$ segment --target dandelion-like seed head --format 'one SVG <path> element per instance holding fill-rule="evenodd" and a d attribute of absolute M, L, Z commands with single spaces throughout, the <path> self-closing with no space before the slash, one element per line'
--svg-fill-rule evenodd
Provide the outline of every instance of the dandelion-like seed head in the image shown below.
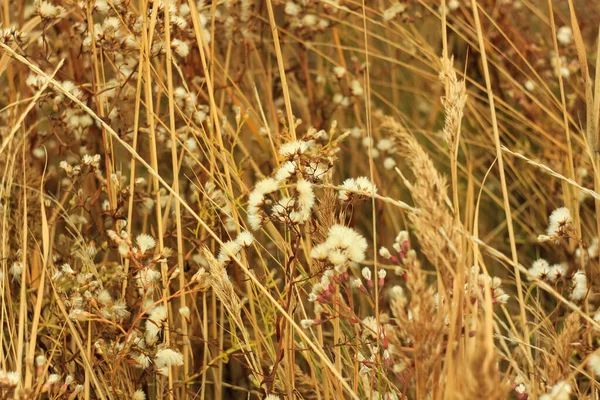
<path fill-rule="evenodd" d="M 139 248 L 139 252 L 143 254 L 150 250 L 151 250 L 156 246 L 156 242 L 154 238 L 151 236 L 147 234 L 141 234 L 136 237 L 137 246 L 138 244 Z"/>

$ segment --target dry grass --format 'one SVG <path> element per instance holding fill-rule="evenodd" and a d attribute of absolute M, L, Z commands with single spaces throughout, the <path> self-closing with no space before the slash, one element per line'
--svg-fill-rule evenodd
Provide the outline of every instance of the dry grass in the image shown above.
<path fill-rule="evenodd" d="M 592 399 L 600 394 L 599 232 L 600 180 L 600 41 L 598 4 L 581 0 L 383 0 L 233 0 L 229 1 L 147 0 L 0 0 L 0 92 L 0 239 L 0 399 L 317 399 Z"/>

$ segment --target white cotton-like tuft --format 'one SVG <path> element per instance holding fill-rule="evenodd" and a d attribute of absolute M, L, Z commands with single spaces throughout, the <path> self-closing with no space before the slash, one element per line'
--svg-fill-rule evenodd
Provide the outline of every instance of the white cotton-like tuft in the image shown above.
<path fill-rule="evenodd" d="M 298 195 L 297 204 L 299 211 L 299 222 L 305 222 L 310 216 L 311 211 L 315 203 L 315 195 L 313 190 L 312 185 L 308 180 L 300 179 L 297 183 L 296 189 Z"/>
<path fill-rule="evenodd" d="M 169 376 L 169 366 L 180 366 L 184 364 L 184 360 L 182 354 L 174 350 L 166 348 L 161 350 L 157 351 L 155 358 L 155 364 L 159 373 L 165 376 Z"/>
<path fill-rule="evenodd" d="M 132 397 L 132 400 L 146 400 L 146 394 L 140 389 L 139 389 L 135 391 Z"/>
<path fill-rule="evenodd" d="M 600 376 L 600 356 L 597 352 L 593 354 L 592 354 L 589 359 L 588 364 L 589 365 L 596 376 Z"/>
<path fill-rule="evenodd" d="M 147 234 L 141 234 L 137 236 L 136 241 L 142 254 L 149 250 L 153 249 L 156 245 L 156 243 L 155 239 L 151 236 Z"/>
<path fill-rule="evenodd" d="M 572 42 L 573 38 L 573 32 L 571 28 L 567 26 L 563 26 L 558 29 L 556 34 L 558 42 L 562 45 L 566 46 L 570 44 Z"/>
<path fill-rule="evenodd" d="M 570 212 L 567 207 L 562 207 L 554 210 L 551 214 L 549 218 L 549 225 L 546 232 L 547 236 L 553 236 L 558 234 L 559 229 L 567 224 L 571 223 L 571 217 Z"/>
<path fill-rule="evenodd" d="M 560 381 L 555 384 L 552 388 L 551 392 L 543 395 L 538 398 L 541 400 L 570 400 L 570 395 L 572 390 L 570 385 L 564 381 Z"/>
<path fill-rule="evenodd" d="M 569 297 L 571 300 L 576 301 L 582 300 L 586 296 L 588 288 L 587 285 L 587 278 L 585 274 L 581 269 L 573 275 L 572 280 L 573 287 L 572 292 Z"/>
<path fill-rule="evenodd" d="M 243 232 L 240 232 L 235 241 L 242 247 L 248 247 L 252 245 L 254 241 L 254 237 L 250 232 L 246 231 L 241 231 Z"/>
<path fill-rule="evenodd" d="M 370 197 L 377 193 L 377 189 L 375 185 L 366 177 L 360 177 L 358 178 L 349 178 L 344 181 L 341 186 L 341 190 L 339 191 L 338 196 L 339 200 L 344 201 L 351 201 L 354 199 L 360 199 Z"/>
<path fill-rule="evenodd" d="M 237 256 L 241 249 L 240 243 L 235 240 L 223 243 L 218 256 L 218 260 L 222 265 L 232 260 L 232 258 Z"/>
<path fill-rule="evenodd" d="M 283 181 L 291 177 L 294 172 L 295 172 L 296 168 L 296 163 L 293 161 L 285 161 L 280 167 L 275 174 L 275 180 L 278 181 Z"/>
<path fill-rule="evenodd" d="M 167 316 L 167 308 L 164 306 L 158 306 L 149 311 L 149 316 L 145 324 L 145 339 L 147 344 L 152 345 L 156 343 L 158 334 L 162 329 L 162 323 L 166 320 Z"/>
<path fill-rule="evenodd" d="M 309 146 L 308 142 L 304 141 L 294 141 L 283 144 L 280 148 L 278 153 L 287 158 L 291 158 L 296 155 L 305 153 L 308 150 Z"/>
<path fill-rule="evenodd" d="M 544 259 L 539 259 L 535 261 L 534 262 L 531 267 L 528 271 L 530 272 L 533 277 L 540 279 L 545 279 L 548 274 L 550 271 L 550 266 L 548 262 Z M 527 278 L 532 281 L 532 279 L 531 275 Z"/>

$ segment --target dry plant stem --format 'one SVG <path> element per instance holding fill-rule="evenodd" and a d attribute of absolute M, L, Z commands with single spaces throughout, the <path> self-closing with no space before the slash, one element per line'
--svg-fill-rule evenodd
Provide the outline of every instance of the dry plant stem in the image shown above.
<path fill-rule="evenodd" d="M 594 100 L 593 89 L 593 82 L 590 77 L 588 67 L 588 62 L 584 43 L 572 0 L 568 0 L 572 33 L 580 64 L 585 93 L 586 111 L 586 139 L 590 151 L 594 143 L 597 125 L 594 119 L 594 111 L 593 104 Z M 549 3 L 550 15 L 550 23 L 553 34 L 553 42 L 555 50 L 557 49 L 553 8 L 551 3 Z M 562 91 L 565 90 L 561 82 L 561 99 L 563 96 Z M 563 114 L 567 114 L 565 102 L 564 107 Z M 562 80 L 561 74 L 558 74 L 560 79 Z"/>
<path fill-rule="evenodd" d="M 521 154 L 516 152 L 509 149 L 504 146 L 501 146 L 502 151 L 513 155 L 542 170 L 546 173 L 556 178 L 564 181 L 570 185 L 576 188 L 580 191 L 588 195 L 593 198 L 597 201 L 600 201 L 600 194 L 593 190 L 586 188 L 582 186 L 572 179 L 558 173 L 547 166 L 538 162 L 532 160 Z"/>
<path fill-rule="evenodd" d="M 150 135 L 150 155 L 152 168 L 158 172 L 157 149 L 152 88 L 151 65 L 149 53 L 152 46 L 152 34 L 148 35 L 148 32 L 153 32 L 153 29 L 148 29 L 154 26 L 158 9 L 158 3 L 154 3 L 152 9 L 151 19 L 149 24 L 147 13 L 145 13 L 142 22 L 142 46 L 144 58 L 145 86 L 146 111 Z M 168 317 L 165 322 L 164 335 L 166 345 L 170 346 L 170 323 L 172 316 L 172 310 L 167 300 L 169 294 L 168 281 L 168 268 L 164 261 L 161 265 L 161 274 L 163 286 L 163 297 L 164 305 L 168 311 Z M 157 249 L 160 254 L 164 247 L 162 216 L 160 192 L 159 191 L 160 186 L 156 175 L 153 180 L 153 186 L 156 193 L 155 200 L 158 245 Z M 168 395 L 171 400 L 173 397 L 173 373 L 170 365 L 169 367 L 168 378 Z M 145 2 L 142 9 L 147 9 Z"/>
<path fill-rule="evenodd" d="M 37 343 L 37 334 L 44 295 L 44 290 L 51 244 L 50 239 L 43 194 L 44 177 L 45 173 L 43 173 L 40 185 L 40 203 L 42 230 L 42 244 L 43 248 L 42 259 L 42 269 L 40 273 L 39 282 L 37 290 L 37 299 L 32 320 L 32 325 L 29 340 L 29 345 L 26 354 L 26 364 L 28 365 L 25 376 L 25 389 L 30 389 L 33 379 L 32 372 L 33 368 L 35 351 Z"/>
<path fill-rule="evenodd" d="M 506 218 L 511 250 L 513 265 L 518 265 L 518 256 L 515 239 L 511 212 L 505 175 L 503 157 L 501 150 L 500 140 L 495 108 L 494 103 L 494 98 L 487 61 L 485 42 L 479 15 L 477 0 L 471 0 L 474 17 L 482 60 L 483 69 L 492 121 L 492 126 L 498 164 Z M 524 298 L 523 298 L 521 278 L 519 272 L 515 269 L 515 274 L 516 288 L 519 302 L 521 317 L 521 326 L 523 333 L 523 338 L 526 345 L 530 372 L 533 370 L 531 349 L 528 344 L 530 340 Z"/>
<path fill-rule="evenodd" d="M 8 356 L 12 355 L 13 359 L 17 357 L 17 350 L 15 347 L 14 338 L 17 334 L 18 329 L 13 322 L 17 320 L 13 310 L 17 309 L 13 303 L 13 298 L 10 285 L 5 285 L 5 280 L 3 278 L 2 283 L 1 300 L 0 304 L 2 307 L 0 319 L 1 326 L 7 326 L 8 330 L 0 332 L 0 338 L 2 338 L 2 343 L 6 343 L 6 339 L 5 334 L 7 334 L 11 344 L 7 346 L 5 355 L 5 346 L 0 346 L 0 355 L 2 356 L 0 360 L 3 369 L 6 371 Z M 2 181 L 8 190 L 13 186 L 17 186 L 13 181 L 18 178 L 11 173 L 15 168 L 19 154 L 18 149 L 21 144 L 13 141 L 9 145 L 9 150 L 16 149 L 13 151 L 9 151 L 10 156 L 6 163 Z M 3 213 L 2 220 L 2 272 L 8 271 L 7 261 L 10 248 L 9 243 L 9 217 L 8 213 Z"/>
<path fill-rule="evenodd" d="M 493 354 L 494 350 L 494 329 L 493 318 L 494 320 L 493 306 L 490 292 L 486 289 L 485 302 L 484 327 L 485 330 L 486 344 L 488 354 Z M 483 184 L 477 196 L 476 203 L 474 207 L 473 226 L 473 237 L 479 237 L 479 217 L 482 193 L 483 193 Z M 475 268 L 479 268 L 480 262 L 483 266 L 481 253 L 479 249 L 479 243 L 475 241 L 472 241 L 473 246 L 474 262 Z M 483 181 L 486 181 L 492 170 L 495 164 L 495 160 L 489 167 L 485 174 Z"/>
<path fill-rule="evenodd" d="M 592 164 L 594 168 L 594 189 L 596 193 L 600 192 L 600 152 L 597 150 L 600 149 L 600 30 L 599 28 L 597 40 L 596 63 L 595 85 L 593 106 L 592 121 L 595 126 L 594 131 L 590 133 L 591 139 L 588 146 L 592 155 Z M 600 199 L 596 199 L 594 200 L 596 215 L 600 214 Z M 600 218 L 596 218 L 596 232 L 600 233 Z"/>
<path fill-rule="evenodd" d="M 10 98 L 9 99 L 10 103 L 14 103 L 16 99 L 15 97 L 17 92 L 15 88 L 13 65 L 9 65 L 6 71 L 7 73 L 7 80 L 10 90 L 9 94 Z M 5 0 L 4 3 L 3 13 L 3 17 L 4 21 L 3 22 L 5 27 L 11 26 L 10 15 L 9 1 Z"/>
<path fill-rule="evenodd" d="M 278 29 L 276 23 L 272 4 L 271 0 L 266 0 L 266 4 L 268 12 L 270 25 L 279 71 L 279 76 L 281 80 L 282 90 L 285 104 L 288 123 L 288 128 L 291 134 L 291 139 L 296 141 L 295 123 L 295 119 L 293 114 L 285 70 L 283 57 L 279 40 Z"/>
<path fill-rule="evenodd" d="M 7 331 L 11 332 L 11 326 L 7 322 L 5 325 L 5 320 L 14 320 L 8 318 L 9 310 L 12 310 L 12 307 L 8 307 L 11 302 L 10 287 L 6 288 L 4 280 L 0 280 L 0 325 L 8 327 Z M 7 263 L 8 243 L 7 225 L 8 221 L 8 213 L 4 212 L 2 216 L 2 237 L 1 235 L 2 261 L 1 267 L 3 273 L 8 270 Z M 16 154 L 12 157 L 8 157 L 6 164 L 5 170 L 3 173 L 2 181 L 8 189 L 13 185 L 7 176 L 9 168 L 14 162 Z M 7 359 L 4 346 L 0 346 L 0 367 L 5 371 L 7 367 L 6 362 Z M 0 341 L 5 344 L 5 329 L 0 332 Z M 8 349 L 7 353 L 10 353 L 10 349 Z"/>
<path fill-rule="evenodd" d="M 138 65 L 138 74 L 136 86 L 136 95 L 133 125 L 133 135 L 132 148 L 137 151 L 137 145 L 139 130 L 140 108 L 142 96 L 142 85 L 144 73 L 143 70 L 145 64 L 141 62 Z M 130 161 L 130 185 L 129 187 L 130 195 L 128 203 L 128 209 L 127 220 L 131 221 L 133 216 L 135 188 L 135 173 L 136 161 L 134 157 Z M 124 272 L 126 276 L 128 275 L 130 263 L 130 261 L 127 257 L 124 262 Z M 123 280 L 122 295 L 124 296 L 126 292 L 128 279 Z M 127 233 L 130 238 L 131 236 L 132 224 L 127 224 Z M 140 49 L 140 59 L 143 59 L 142 46 Z"/>
<path fill-rule="evenodd" d="M 28 284 L 27 277 L 27 261 L 28 225 L 27 188 L 27 168 L 25 168 L 25 147 L 25 140 L 22 145 L 23 188 L 23 223 L 21 232 L 22 250 L 22 268 L 20 289 L 19 314 L 17 347 L 18 351 L 17 356 L 17 371 L 20 377 L 22 375 L 23 357 L 25 322 L 27 311 L 26 293 Z M 20 383 L 18 388 L 20 389 Z M 19 398 L 17 394 L 17 399 Z"/>
<path fill-rule="evenodd" d="M 583 83 L 585 87 L 586 113 L 586 136 L 587 148 L 590 153 L 597 155 L 598 153 L 593 149 L 598 122 L 595 116 L 594 103 L 593 84 L 589 74 L 586 51 L 572 0 L 568 0 L 572 30 L 583 77 Z M 569 152 L 569 170 L 570 178 L 574 179 L 574 171 L 569 124 L 565 122 L 565 126 Z M 568 114 L 565 101 L 565 91 L 560 72 L 559 75 L 559 83 L 561 91 L 561 98 L 563 102 L 563 118 L 567 122 Z M 575 226 L 579 237 L 582 237 L 582 230 L 579 209 L 579 207 L 575 206 Z M 554 17 L 552 6 L 550 2 L 550 18 L 553 35 L 553 41 L 556 52 L 557 49 L 557 40 L 555 32 Z M 581 241 L 579 241 L 580 264 L 581 268 L 585 268 L 584 249 Z M 588 330 L 587 339 L 588 346 L 592 347 L 592 332 Z M 584 306 L 586 313 L 589 313 L 589 296 L 586 296 Z M 594 181 L 596 192 L 598 189 L 596 184 L 598 173 L 598 168 L 595 168 Z M 589 268 L 590 280 L 594 282 L 594 272 L 593 268 Z M 597 80 L 600 74 L 597 68 L 596 73 L 596 85 L 598 89 L 600 85 Z M 598 397 L 598 387 L 594 384 L 594 391 L 595 397 Z M 596 53 L 597 63 L 600 67 L 600 53 Z M 592 156 L 592 165 L 597 166 L 596 160 Z M 600 219 L 597 218 L 597 228 L 600 229 Z M 593 368 L 588 366 L 590 374 L 594 374 Z M 597 202 L 594 203 L 597 211 L 600 209 Z M 600 40 L 597 45 L 600 49 Z M 577 191 L 573 194 L 577 197 Z"/>
<path fill-rule="evenodd" d="M 208 342 L 209 342 L 208 322 L 208 318 L 207 299 L 206 293 L 202 293 L 202 331 L 204 339 L 203 353 L 203 365 L 207 365 L 209 352 Z M 200 399 L 204 400 L 206 395 L 206 389 L 207 371 L 203 371 L 201 377 L 202 387 L 201 392 Z"/>
<path fill-rule="evenodd" d="M 199 20 L 196 5 L 192 0 L 188 2 L 191 11 L 195 34 L 205 76 L 210 106 L 210 113 L 212 124 L 216 133 L 216 137 L 219 148 L 219 155 L 225 175 L 226 186 L 229 193 L 234 194 L 231 176 L 229 158 L 224 146 L 223 142 L 220 122 L 217 113 L 217 107 L 214 95 L 214 82 L 211 73 L 214 73 L 214 68 L 209 69 L 208 62 L 206 55 L 206 45 L 202 27 Z M 236 228 L 238 232 L 240 227 L 238 215 L 236 209 L 232 208 L 232 216 L 236 224 Z M 250 287 L 250 282 L 246 281 L 246 291 L 252 305 L 253 303 L 253 293 Z M 207 139 L 207 144 L 211 149 L 211 157 L 213 160 L 216 158 L 212 150 L 214 146 Z M 219 340 L 222 344 L 224 333 L 222 327 L 224 326 L 220 324 L 221 328 Z M 223 363 L 219 363 L 219 370 L 221 371 Z M 216 7 L 216 3 L 213 3 L 213 7 Z M 211 163 L 211 167 L 217 164 Z M 250 309 L 254 312 L 254 306 Z M 223 318 L 223 312 L 221 312 L 221 318 Z M 218 376 L 222 376 L 221 372 Z M 219 394 L 216 398 L 220 398 Z"/>
<path fill-rule="evenodd" d="M 591 123 L 594 127 L 590 129 L 592 138 L 589 144 L 592 153 L 595 154 L 595 162 L 596 170 L 600 170 L 600 166 L 598 163 L 598 149 L 600 149 L 600 56 L 598 56 L 600 53 L 600 28 L 598 31 L 596 55 L 597 53 L 596 62 L 596 72 L 594 82 L 593 110 Z M 595 191 L 599 191 L 597 187 Z M 600 226 L 599 231 L 600 233 Z"/>
<path fill-rule="evenodd" d="M 209 77 L 210 72 L 208 68 L 202 38 L 204 31 L 198 18 L 198 11 L 195 2 L 188 0 L 188 4 L 192 13 L 192 20 L 194 32 L 197 40 L 197 45 L 200 52 L 203 70 L 207 84 L 209 100 L 214 92 L 212 90 L 212 81 Z M 219 132 L 215 133 L 215 129 L 220 129 L 213 124 L 208 126 L 208 135 L 203 128 L 200 132 L 204 133 L 204 139 L 209 150 L 210 164 L 210 175 L 214 177 L 216 181 L 219 181 L 219 177 L 216 172 L 218 164 L 216 159 L 214 142 L 215 140 L 215 136 L 219 136 Z M 210 117 L 211 121 L 215 121 L 213 104 L 210 104 Z M 211 25 L 213 22 L 213 18 L 211 18 Z M 216 397 L 220 399 L 220 394 Z M 210 15 L 214 16 L 214 12 Z"/>
<path fill-rule="evenodd" d="M 94 24 L 92 14 L 92 4 L 88 2 L 86 9 L 86 16 L 92 39 L 91 43 L 92 55 L 94 78 L 95 78 L 94 85 L 96 87 L 100 87 L 102 83 L 100 76 L 100 65 L 98 58 L 96 43 L 94 32 Z M 109 135 L 102 129 L 102 142 L 104 147 L 105 165 L 107 176 L 111 176 L 113 172 L 113 162 L 112 141 Z M 94 90 L 96 100 L 97 112 L 100 118 L 104 118 L 104 96 L 100 90 Z M 109 202 L 111 209 L 116 209 L 116 194 L 112 183 L 110 179 L 107 179 L 107 190 Z"/>
<path fill-rule="evenodd" d="M 370 77 L 368 37 L 366 10 L 365 0 L 362 0 L 362 11 L 363 29 L 365 52 L 365 62 L 366 66 L 365 73 L 365 109 L 367 137 L 369 138 L 368 145 L 369 157 L 369 171 L 371 182 L 375 182 L 374 164 L 373 157 L 373 136 L 371 122 Z M 379 272 L 378 263 L 377 238 L 377 214 L 375 198 L 371 195 L 372 223 L 372 231 L 374 272 L 374 276 L 377 277 Z M 379 297 L 379 285 L 375 284 L 374 290 L 375 306 L 374 310 L 377 323 L 378 325 L 380 316 L 379 307 L 380 300 Z M 379 368 L 377 370 L 377 388 L 381 393 L 381 387 L 382 383 Z M 377 347 L 380 345 L 380 335 L 376 335 Z M 377 356 L 377 360 L 378 366 L 381 362 L 380 354 L 378 351 Z"/>
<path fill-rule="evenodd" d="M 165 24 L 166 58 L 167 79 L 168 91 L 169 125 L 171 136 L 171 150 L 173 177 L 173 182 L 172 187 L 175 192 L 179 194 L 179 167 L 177 151 L 177 141 L 175 135 L 175 116 L 173 90 L 172 55 L 171 44 L 170 24 Z M 184 263 L 183 254 L 184 250 L 183 245 L 183 237 L 181 207 L 179 201 L 175 200 L 175 209 L 177 244 L 177 265 L 180 271 L 178 278 L 180 291 L 183 291 L 185 284 Z M 183 341 L 183 350 L 184 362 L 183 366 L 184 372 L 184 380 L 187 381 L 189 377 L 190 356 L 190 352 L 188 332 L 188 327 L 186 318 L 181 317 Z M 186 297 L 183 293 L 180 298 L 180 307 L 187 307 Z M 170 22 L 170 12 L 169 7 L 165 7 L 165 19 Z M 182 389 L 182 393 L 186 393 L 185 385 Z"/>
<path fill-rule="evenodd" d="M 442 69 L 446 78 L 444 84 L 446 96 L 445 103 L 446 123 L 444 129 L 450 153 L 451 175 L 453 198 L 452 206 L 454 215 L 455 226 L 462 226 L 460 215 L 460 206 L 458 194 L 458 176 L 457 171 L 458 159 L 459 141 L 461 130 L 461 124 L 462 108 L 460 111 L 456 109 L 456 105 L 448 104 L 456 99 L 449 99 L 452 92 L 455 92 L 458 88 L 450 89 L 451 84 L 455 86 L 455 79 L 451 82 L 453 64 L 447 57 L 445 52 L 442 59 Z M 462 288 L 465 286 L 466 262 L 466 252 L 461 252 L 460 257 L 456 266 L 456 278 L 453 283 L 453 293 L 457 293 L 455 300 L 452 304 L 450 318 L 450 322 L 449 343 L 454 343 L 456 337 L 461 337 L 460 331 L 464 325 L 463 320 L 464 297 Z M 455 374 L 454 362 L 458 363 L 462 350 L 463 341 L 458 340 L 458 345 L 456 349 L 449 345 L 446 352 L 446 363 L 445 374 Z M 446 389 L 451 392 L 456 389 L 452 386 L 459 381 L 455 376 L 450 376 L 446 379 L 449 383 Z M 459 238 L 463 243 L 463 249 L 466 249 L 465 238 Z M 454 93 L 455 97 L 461 95 L 458 93 Z M 447 121 L 454 120 L 454 124 Z M 451 128 L 454 132 L 448 132 Z"/>
<path fill-rule="evenodd" d="M 567 166 L 568 177 L 573 180 L 575 176 L 575 169 L 573 163 L 573 154 L 570 129 L 569 125 L 564 84 L 561 73 L 557 70 L 561 99 L 561 106 L 563 118 L 563 123 L 566 135 L 568 159 Z M 581 237 L 581 228 L 579 214 L 579 207 L 573 202 L 573 198 L 577 199 L 578 195 L 576 191 L 567 190 L 566 195 L 566 204 L 570 206 L 574 213 L 574 217 L 573 220 L 578 236 Z M 550 19 L 550 25 L 552 33 L 554 50 L 556 53 L 557 68 L 559 68 L 560 64 L 556 31 L 555 26 L 552 0 L 548 0 L 549 13 Z M 584 266 L 583 257 L 583 251 L 580 251 L 581 259 L 581 266 Z"/>

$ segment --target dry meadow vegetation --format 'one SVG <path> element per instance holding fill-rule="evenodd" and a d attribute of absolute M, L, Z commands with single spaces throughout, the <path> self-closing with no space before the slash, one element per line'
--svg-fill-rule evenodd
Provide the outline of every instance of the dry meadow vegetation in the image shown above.
<path fill-rule="evenodd" d="M 0 0 L 0 399 L 309 399 L 313 400 L 488 399 L 597 399 L 600 394 L 600 39 L 600 1 L 589 0 Z"/>

